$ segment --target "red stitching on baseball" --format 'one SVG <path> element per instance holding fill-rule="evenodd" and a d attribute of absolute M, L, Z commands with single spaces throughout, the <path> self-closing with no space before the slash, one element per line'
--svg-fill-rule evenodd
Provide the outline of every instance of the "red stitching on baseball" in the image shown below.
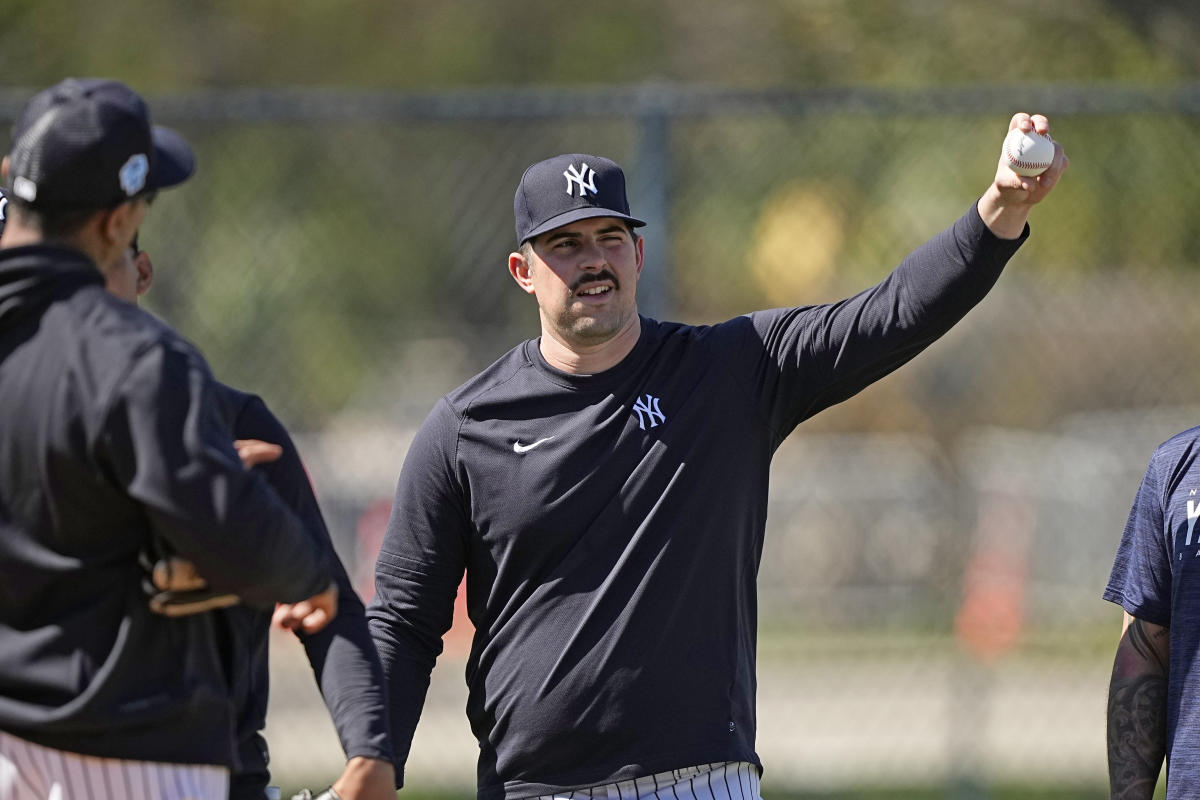
<path fill-rule="evenodd" d="M 1007 143 L 1004 148 L 1004 153 L 1011 166 L 1025 168 L 1036 168 L 1044 166 L 1048 167 L 1052 160 L 1038 161 L 1030 161 L 1024 160 L 1015 156 Z"/>

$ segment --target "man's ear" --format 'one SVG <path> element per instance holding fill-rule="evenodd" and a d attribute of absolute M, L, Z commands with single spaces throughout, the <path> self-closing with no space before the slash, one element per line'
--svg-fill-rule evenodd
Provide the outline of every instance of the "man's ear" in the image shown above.
<path fill-rule="evenodd" d="M 99 233 L 107 246 L 118 246 L 122 249 L 128 247 L 141 222 L 142 215 L 139 201 L 134 200 L 121 203 L 113 208 L 99 212 L 102 216 L 99 222 Z"/>
<path fill-rule="evenodd" d="M 523 253 L 519 252 L 511 252 L 508 258 L 508 266 L 510 274 L 523 291 L 531 295 L 535 293 L 531 272 L 531 267 Z"/>
<path fill-rule="evenodd" d="M 137 272 L 137 280 L 136 284 L 137 294 L 140 296 L 146 292 L 150 287 L 152 283 L 154 275 L 154 267 L 149 255 L 146 251 L 139 251 L 135 259 L 135 264 Z"/>
<path fill-rule="evenodd" d="M 9 155 L 4 155 L 2 159 L 0 159 L 0 181 L 7 183 L 8 176 L 10 171 L 11 160 Z"/>

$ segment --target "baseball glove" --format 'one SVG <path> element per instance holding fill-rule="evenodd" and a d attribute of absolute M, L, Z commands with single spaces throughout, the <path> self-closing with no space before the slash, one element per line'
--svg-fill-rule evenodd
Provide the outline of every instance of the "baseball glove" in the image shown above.
<path fill-rule="evenodd" d="M 197 572 L 190 561 L 176 556 L 164 555 L 156 560 L 144 552 L 140 560 L 147 573 L 143 580 L 143 588 L 149 596 L 149 606 L 152 612 L 171 617 L 185 616 L 233 606 L 241 602 L 237 595 L 213 590 Z"/>
<path fill-rule="evenodd" d="M 149 607 L 153 613 L 174 617 L 191 615 L 240 604 L 240 598 L 235 594 L 215 591 L 211 589 L 192 563 L 171 553 L 166 543 L 154 537 L 151 542 L 150 549 L 139 554 L 139 562 L 146 573 L 142 582 L 143 588 L 149 597 Z M 283 453 L 282 446 L 253 439 L 234 440 L 234 446 L 245 469 L 277 460 Z M 333 794 L 330 800 L 341 800 Z"/>

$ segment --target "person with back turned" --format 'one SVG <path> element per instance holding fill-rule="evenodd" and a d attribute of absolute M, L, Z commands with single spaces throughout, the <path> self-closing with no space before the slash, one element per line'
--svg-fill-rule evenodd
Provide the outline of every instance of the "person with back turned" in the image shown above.
<path fill-rule="evenodd" d="M 96 800 L 226 798 L 235 751 L 233 711 L 212 614 L 168 617 L 152 612 L 143 593 L 141 556 L 158 537 L 208 577 L 215 588 L 267 609 L 282 601 L 281 622 L 315 632 L 335 615 L 337 591 L 331 580 L 331 550 L 281 502 L 260 474 L 243 466 L 207 365 L 197 350 L 157 319 L 105 291 L 105 277 L 121 265 L 156 192 L 184 182 L 194 170 L 194 155 L 180 135 L 152 124 L 145 103 L 132 89 L 116 81 L 68 79 L 32 97 L 14 126 L 11 150 L 1 166 L 8 200 L 0 253 L 0 796 L 16 798 L 90 797 Z"/>

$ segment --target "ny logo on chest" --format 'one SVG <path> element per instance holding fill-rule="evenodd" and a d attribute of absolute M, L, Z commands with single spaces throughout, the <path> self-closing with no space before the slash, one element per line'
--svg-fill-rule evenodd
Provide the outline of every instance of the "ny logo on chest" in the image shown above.
<path fill-rule="evenodd" d="M 1186 537 L 1183 543 L 1183 547 L 1190 547 L 1193 543 L 1193 535 L 1195 531 L 1197 519 L 1200 518 L 1200 505 L 1193 499 L 1186 500 L 1186 514 L 1187 518 Z M 1191 489 L 1189 494 L 1195 496 L 1197 493 L 1197 489 Z M 1181 551 L 1176 555 L 1180 560 L 1184 557 Z M 1200 548 L 1195 552 L 1195 556 L 1200 556 Z M 1196 544 L 1200 544 L 1199 539 Z"/>
<path fill-rule="evenodd" d="M 666 422 L 666 415 L 661 411 L 659 398 L 648 394 L 638 397 L 631 411 L 637 416 L 639 427 L 642 430 L 655 427 Z"/>

